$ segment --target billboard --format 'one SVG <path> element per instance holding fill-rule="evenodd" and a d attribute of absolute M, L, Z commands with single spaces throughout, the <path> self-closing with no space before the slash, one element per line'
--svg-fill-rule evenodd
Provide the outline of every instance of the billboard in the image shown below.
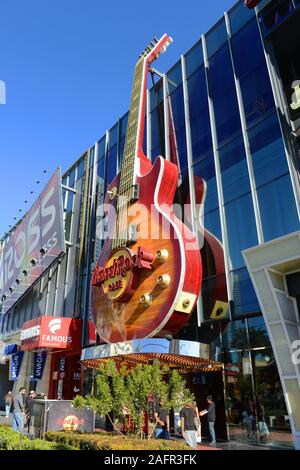
<path fill-rule="evenodd" d="M 61 176 L 60 169 L 57 169 L 51 178 L 49 182 L 37 200 L 25 216 L 15 227 L 11 233 L 0 242 L 0 313 L 6 313 L 55 260 L 59 255 L 65 251 L 65 245 L 63 225 L 63 218 L 61 184 Z"/>

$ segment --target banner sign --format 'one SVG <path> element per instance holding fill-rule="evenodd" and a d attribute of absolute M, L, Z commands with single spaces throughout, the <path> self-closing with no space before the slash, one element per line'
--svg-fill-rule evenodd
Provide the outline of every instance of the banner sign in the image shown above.
<path fill-rule="evenodd" d="M 81 330 L 81 320 L 73 318 L 42 316 L 24 323 L 21 333 L 21 351 L 45 348 L 74 349 L 80 348 L 81 344 L 80 338 Z"/>
<path fill-rule="evenodd" d="M 45 188 L 35 203 L 24 217 L 10 234 L 0 242 L 0 313 L 6 313 L 53 262 L 61 253 L 65 251 L 65 245 L 63 225 L 62 195 L 61 190 L 61 174 L 59 168 L 54 174 Z"/>
<path fill-rule="evenodd" d="M 25 353 L 21 351 L 16 354 L 12 355 L 10 358 L 9 378 L 9 380 L 10 380 L 14 381 L 18 379 L 22 363 L 24 354 Z"/>
<path fill-rule="evenodd" d="M 47 353 L 45 352 L 35 352 L 34 354 L 33 367 L 33 378 L 34 380 L 38 380 L 42 379 L 47 357 Z"/>
<path fill-rule="evenodd" d="M 19 351 L 19 346 L 16 344 L 9 344 L 5 346 L 4 350 L 4 354 L 7 356 L 15 354 Z"/>

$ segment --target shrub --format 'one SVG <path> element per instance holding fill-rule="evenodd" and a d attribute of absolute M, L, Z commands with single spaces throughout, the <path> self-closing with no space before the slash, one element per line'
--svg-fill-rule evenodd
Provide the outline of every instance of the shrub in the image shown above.
<path fill-rule="evenodd" d="M 12 430 L 9 426 L 5 425 L 0 425 L 0 450 L 76 450 L 76 447 L 73 447 L 66 443 L 53 442 L 49 442 L 45 440 L 39 439 L 31 440 L 25 435 L 16 432 Z"/>
<path fill-rule="evenodd" d="M 136 438 L 126 438 L 118 435 L 104 434 L 86 434 L 74 432 L 47 432 L 45 436 L 48 441 L 57 442 L 57 443 L 69 445 L 81 450 L 187 450 L 188 448 L 183 441 L 173 440 L 167 441 L 150 439 L 152 440 L 143 440 Z"/>

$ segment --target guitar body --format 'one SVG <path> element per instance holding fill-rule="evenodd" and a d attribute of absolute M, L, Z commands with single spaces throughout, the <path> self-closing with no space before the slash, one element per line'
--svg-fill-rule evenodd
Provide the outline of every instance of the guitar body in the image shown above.
<path fill-rule="evenodd" d="M 111 237 L 106 239 L 93 275 L 92 290 L 92 310 L 93 320 L 102 341 L 112 343 L 148 337 L 162 337 L 175 334 L 187 323 L 194 308 L 200 291 L 202 276 L 200 252 L 193 234 L 174 214 L 172 206 L 178 183 L 178 170 L 175 164 L 158 157 L 154 165 L 148 160 L 141 160 L 142 170 L 136 180 L 139 190 L 139 198 L 128 207 L 127 226 L 138 227 L 136 239 L 126 247 L 113 248 L 113 239 L 112 234 L 116 232 L 116 221 L 115 210 L 117 206 L 117 195 L 121 176 L 116 177 L 111 184 L 104 203 L 111 206 L 109 221 L 109 233 Z M 164 281 L 159 284 L 158 279 Z"/>

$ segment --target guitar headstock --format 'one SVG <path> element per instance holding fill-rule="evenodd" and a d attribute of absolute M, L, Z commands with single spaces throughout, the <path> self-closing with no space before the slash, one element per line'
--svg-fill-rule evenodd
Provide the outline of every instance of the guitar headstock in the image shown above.
<path fill-rule="evenodd" d="M 173 41 L 171 37 L 166 34 L 164 34 L 161 39 L 153 38 L 153 39 L 150 43 L 144 50 L 139 57 L 140 61 L 142 59 L 146 59 L 149 64 L 151 63 L 158 58 L 161 54 L 165 53 L 168 47 Z"/>

